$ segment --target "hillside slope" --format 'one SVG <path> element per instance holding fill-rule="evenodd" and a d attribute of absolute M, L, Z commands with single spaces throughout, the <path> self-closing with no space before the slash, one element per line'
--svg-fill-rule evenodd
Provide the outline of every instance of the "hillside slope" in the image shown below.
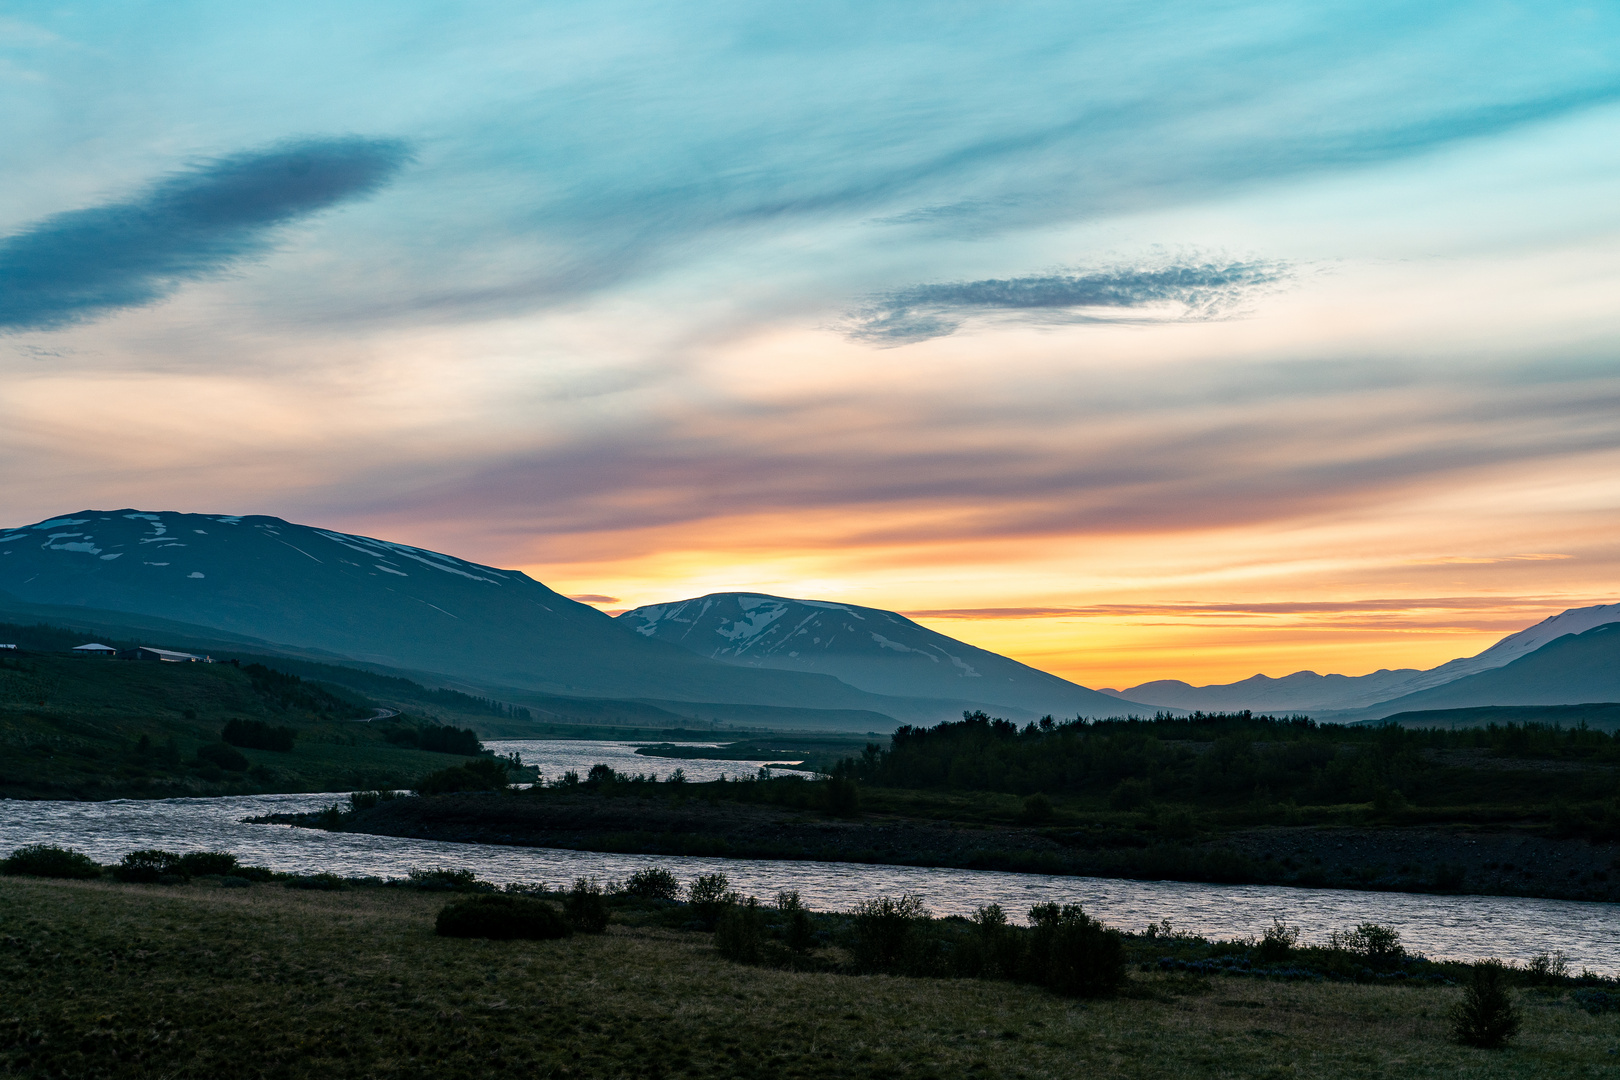
<path fill-rule="evenodd" d="M 26 604 L 92 608 L 141 615 L 411 671 L 449 674 L 485 685 L 566 695 L 861 711 L 904 719 L 948 718 L 961 703 L 902 701 L 874 696 L 821 674 L 739 668 L 701 658 L 677 646 L 644 637 L 593 608 L 568 599 L 519 572 L 494 568 L 406 545 L 290 523 L 274 517 L 88 510 L 0 533 L 0 589 Z"/>
<path fill-rule="evenodd" d="M 986 707 L 1030 715 L 1106 717 L 1145 707 L 1103 694 L 928 629 L 894 612 L 849 604 L 787 598 L 755 593 L 716 593 L 693 599 L 641 607 L 617 616 L 641 637 L 680 646 L 704 657 L 740 667 L 831 675 L 854 687 L 882 695 L 966 699 L 984 703 Z"/>

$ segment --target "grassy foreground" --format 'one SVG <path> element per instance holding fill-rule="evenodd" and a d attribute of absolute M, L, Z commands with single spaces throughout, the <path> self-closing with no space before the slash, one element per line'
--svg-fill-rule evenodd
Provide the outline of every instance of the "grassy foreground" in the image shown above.
<path fill-rule="evenodd" d="M 547 942 L 489 942 L 435 937 L 432 920 L 448 897 L 383 887 L 299 892 L 268 884 L 228 890 L 206 882 L 164 887 L 0 878 L 0 1075 L 66 1077 L 690 1076 L 851 1077 L 1598 1076 L 1620 1069 L 1620 1018 L 1584 1012 L 1555 997 L 1520 992 L 1525 1032 L 1505 1052 L 1467 1049 L 1447 1042 L 1445 1012 L 1459 991 L 1449 988 L 1204 978 L 1136 972 L 1122 998 L 1080 1003 L 1008 983 L 786 972 L 733 965 L 717 956 L 706 933 L 614 925 L 607 934 Z"/>

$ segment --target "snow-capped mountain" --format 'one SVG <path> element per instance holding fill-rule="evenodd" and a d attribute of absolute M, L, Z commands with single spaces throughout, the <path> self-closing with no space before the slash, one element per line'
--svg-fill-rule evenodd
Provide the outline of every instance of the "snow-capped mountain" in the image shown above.
<path fill-rule="evenodd" d="M 587 697 L 865 711 L 860 730 L 882 722 L 870 713 L 910 722 L 943 720 L 959 713 L 961 703 L 904 701 L 878 697 L 818 673 L 743 669 L 694 656 L 690 651 L 636 633 L 593 608 L 568 599 L 517 571 L 499 569 L 404 544 L 290 523 L 275 517 L 124 511 L 84 511 L 0 532 L 0 610 L 7 595 L 23 604 L 129 613 L 417 672 L 442 674 L 479 685 Z"/>
<path fill-rule="evenodd" d="M 1050 713 L 1060 717 L 1121 715 L 1133 705 L 933 631 L 894 612 L 849 604 L 748 593 L 718 593 L 692 599 L 635 608 L 616 617 L 642 637 L 680 646 L 707 658 L 742 667 L 821 673 L 867 691 L 885 695 L 972 700 L 1020 717 Z"/>
<path fill-rule="evenodd" d="M 1105 693 L 1148 704 L 1187 709 L 1281 711 L 1363 710 L 1472 676 L 1506 666 L 1569 634 L 1582 634 L 1604 624 L 1620 622 L 1620 603 L 1571 609 L 1504 638 L 1475 656 L 1456 659 L 1428 670 L 1409 669 L 1381 670 L 1364 676 L 1322 675 L 1307 670 L 1276 679 L 1259 674 L 1238 682 L 1198 687 L 1176 680 L 1161 680 Z M 1496 704 L 1547 704 L 1540 701 L 1502 702 Z"/>

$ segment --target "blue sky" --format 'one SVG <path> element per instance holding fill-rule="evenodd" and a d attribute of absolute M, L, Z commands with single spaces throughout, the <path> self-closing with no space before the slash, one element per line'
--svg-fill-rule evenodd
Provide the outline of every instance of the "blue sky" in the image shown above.
<path fill-rule="evenodd" d="M 1339 663 L 1335 669 L 1438 660 L 1563 605 L 1612 599 L 1616 380 L 1620 9 L 1592 4 L 808 4 L 781 11 L 745 4 L 124 4 L 0 5 L 0 378 L 8 521 L 96 506 L 269 513 L 411 540 L 532 572 L 556 586 L 643 603 L 735 586 L 917 610 L 983 611 L 940 628 L 1088 681 Z M 1193 605 L 1356 602 L 1366 610 L 1320 622 L 1183 616 Z M 1165 609 L 1160 616 L 990 615 L 1101 604 Z"/>

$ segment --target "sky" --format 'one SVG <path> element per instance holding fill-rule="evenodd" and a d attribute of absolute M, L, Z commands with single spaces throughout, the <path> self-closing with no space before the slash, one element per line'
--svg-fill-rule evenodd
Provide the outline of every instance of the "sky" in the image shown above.
<path fill-rule="evenodd" d="M 0 2 L 0 520 L 15 525 L 86 508 L 259 513 L 421 545 L 528 574 L 609 611 L 734 589 L 880 606 L 1092 687 L 1437 665 L 1566 608 L 1620 599 L 1620 7 L 1594 3 L 873 3 L 374 3 Z"/>

